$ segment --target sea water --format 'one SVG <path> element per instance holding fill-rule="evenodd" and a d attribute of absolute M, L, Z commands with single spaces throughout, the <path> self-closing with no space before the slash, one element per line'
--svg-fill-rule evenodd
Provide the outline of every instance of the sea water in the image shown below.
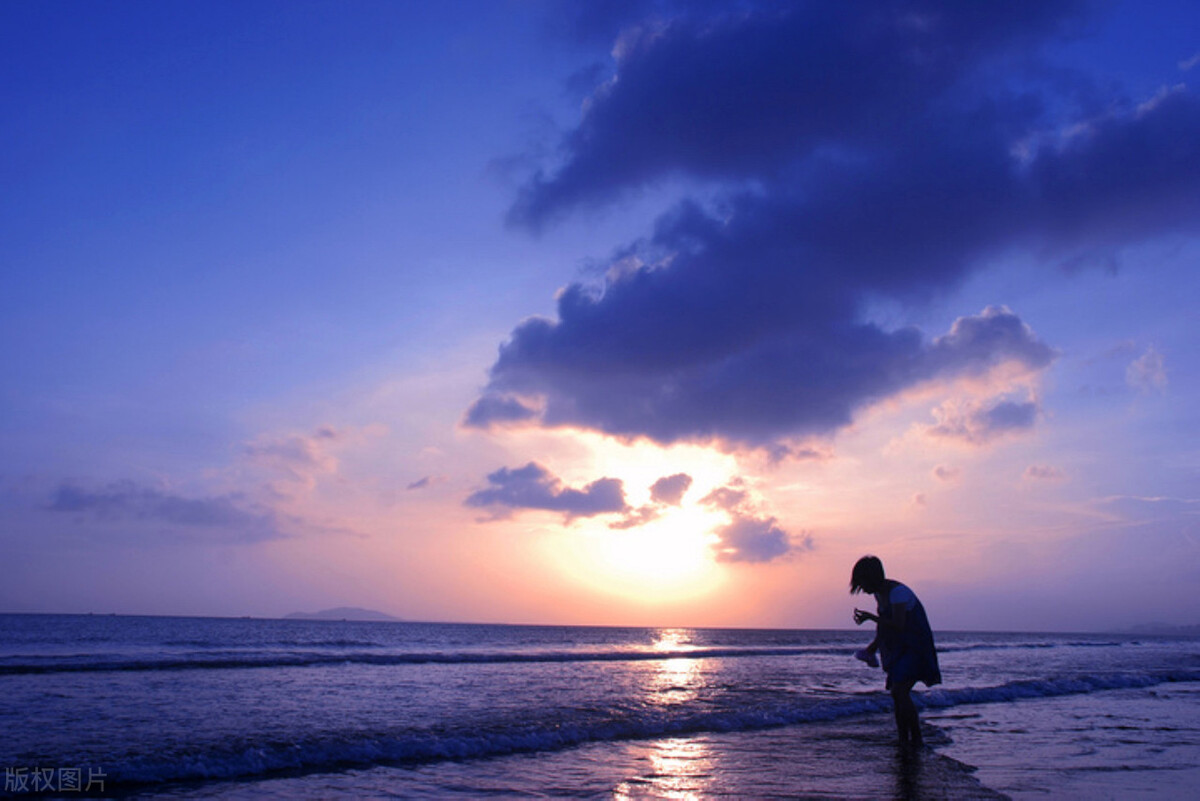
<path fill-rule="evenodd" d="M 867 631 L 627 628 L 104 616 L 0 615 L 0 762 L 8 795 L 105 795 L 159 797 L 325 798 L 330 796 L 789 797 L 1187 797 L 1200 782 L 1200 638 L 1080 634 L 936 633 L 945 684 L 916 693 L 931 747 L 918 753 L 897 748 L 882 674 L 851 657 L 870 635 Z"/>

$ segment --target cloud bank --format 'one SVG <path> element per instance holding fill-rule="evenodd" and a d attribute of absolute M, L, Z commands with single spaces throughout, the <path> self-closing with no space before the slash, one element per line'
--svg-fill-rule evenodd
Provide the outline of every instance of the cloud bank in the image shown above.
<path fill-rule="evenodd" d="M 531 509 L 563 512 L 567 523 L 579 517 L 589 517 L 609 513 L 621 513 L 627 510 L 622 480 L 612 478 L 602 478 L 592 482 L 581 489 L 567 487 L 544 467 L 533 461 L 520 468 L 502 468 L 486 476 L 489 486 L 470 494 L 465 501 L 467 507 L 492 509 L 497 518 L 507 517 L 512 510 Z"/>
<path fill-rule="evenodd" d="M 918 306 L 954 288 L 989 258 L 1018 248 L 1061 263 L 1200 223 L 1200 102 L 1186 89 L 1170 90 L 1141 105 L 1077 73 L 1049 69 L 1030 54 L 1080 25 L 1083 5 L 1074 2 L 744 4 L 735 11 L 673 11 L 660 4 L 655 18 L 626 23 L 614 49 L 613 75 L 592 91 L 578 126 L 562 139 L 560 160 L 529 178 L 509 212 L 512 224 L 538 230 L 584 207 L 600 207 L 677 176 L 702 186 L 708 201 L 684 200 L 658 218 L 649 236 L 618 249 L 603 283 L 572 282 L 559 295 L 555 319 L 533 318 L 519 324 L 502 346 L 482 395 L 465 416 L 470 427 L 515 423 L 578 427 L 665 443 L 687 440 L 767 447 L 794 437 L 830 434 L 850 423 L 857 411 L 927 381 L 979 375 L 1011 361 L 1031 371 L 1046 368 L 1054 354 L 1013 311 L 995 308 L 962 319 L 946 335 L 930 340 L 913 327 L 887 328 L 869 317 L 878 301 Z M 1033 409 L 992 408 L 991 428 L 1020 428 Z"/>

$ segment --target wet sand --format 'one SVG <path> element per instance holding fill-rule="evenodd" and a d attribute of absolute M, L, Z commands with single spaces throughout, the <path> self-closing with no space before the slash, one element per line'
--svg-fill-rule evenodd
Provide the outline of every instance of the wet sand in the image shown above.
<path fill-rule="evenodd" d="M 947 733 L 951 741 L 941 751 L 977 766 L 978 779 L 1020 801 L 1063 798 L 1096 799 L 1190 799 L 1200 797 L 1200 684 L 1192 681 L 1146 688 L 1033 700 L 1015 704 L 984 704 L 927 714 L 926 718 Z"/>
<path fill-rule="evenodd" d="M 995 799 L 1006 797 L 979 784 L 970 767 L 938 752 L 948 739 L 937 727 L 926 726 L 930 745 L 917 751 L 897 745 L 891 716 L 871 716 L 828 723 L 797 725 L 751 732 L 707 733 L 670 738 L 591 744 L 554 753 L 523 754 L 487 759 L 443 762 L 416 767 L 385 767 L 251 782 L 213 785 L 189 791 L 185 787 L 156 797 L 283 798 L 341 796 L 416 798 L 472 797 L 477 798 L 532 797 L 529 788 L 538 788 L 536 797 L 643 799 L 742 798 L 859 799 Z"/>

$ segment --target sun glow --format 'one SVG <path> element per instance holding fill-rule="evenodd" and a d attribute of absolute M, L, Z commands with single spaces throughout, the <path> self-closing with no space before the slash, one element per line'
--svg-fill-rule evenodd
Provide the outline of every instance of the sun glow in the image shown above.
<path fill-rule="evenodd" d="M 583 533 L 564 556 L 568 562 L 565 566 L 583 582 L 604 591 L 647 602 L 676 600 L 708 594 L 721 584 L 721 575 L 715 563 L 712 545 L 716 538 L 712 531 L 724 522 L 724 516 L 702 507 L 685 506 L 665 511 L 661 517 L 636 528 L 616 530 L 596 526 Z"/>
<path fill-rule="evenodd" d="M 512 443 L 568 486 L 580 489 L 604 477 L 622 481 L 626 512 L 574 518 L 558 531 L 546 530 L 537 547 L 545 564 L 582 588 L 637 604 L 662 605 L 695 600 L 718 591 L 726 582 L 725 570 L 716 564 L 716 531 L 729 523 L 729 513 L 713 503 L 701 503 L 713 490 L 726 485 L 742 472 L 735 456 L 705 446 L 682 444 L 663 447 L 646 441 L 625 442 L 588 432 L 538 431 L 517 431 L 509 435 Z M 656 496 L 653 488 L 661 479 L 687 477 L 680 495 Z"/>

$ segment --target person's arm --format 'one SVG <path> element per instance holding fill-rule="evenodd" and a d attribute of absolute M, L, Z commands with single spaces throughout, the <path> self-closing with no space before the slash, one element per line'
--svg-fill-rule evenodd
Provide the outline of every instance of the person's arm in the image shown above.
<path fill-rule="evenodd" d="M 854 609 L 854 621 L 856 625 L 860 625 L 866 621 L 870 620 L 878 622 L 879 620 L 878 616 L 861 609 Z"/>
<path fill-rule="evenodd" d="M 891 615 L 887 618 L 862 610 L 856 609 L 854 613 L 854 621 L 859 625 L 868 620 L 874 621 L 881 627 L 886 627 L 900 633 L 905 629 L 907 610 L 903 604 L 891 604 Z"/>

